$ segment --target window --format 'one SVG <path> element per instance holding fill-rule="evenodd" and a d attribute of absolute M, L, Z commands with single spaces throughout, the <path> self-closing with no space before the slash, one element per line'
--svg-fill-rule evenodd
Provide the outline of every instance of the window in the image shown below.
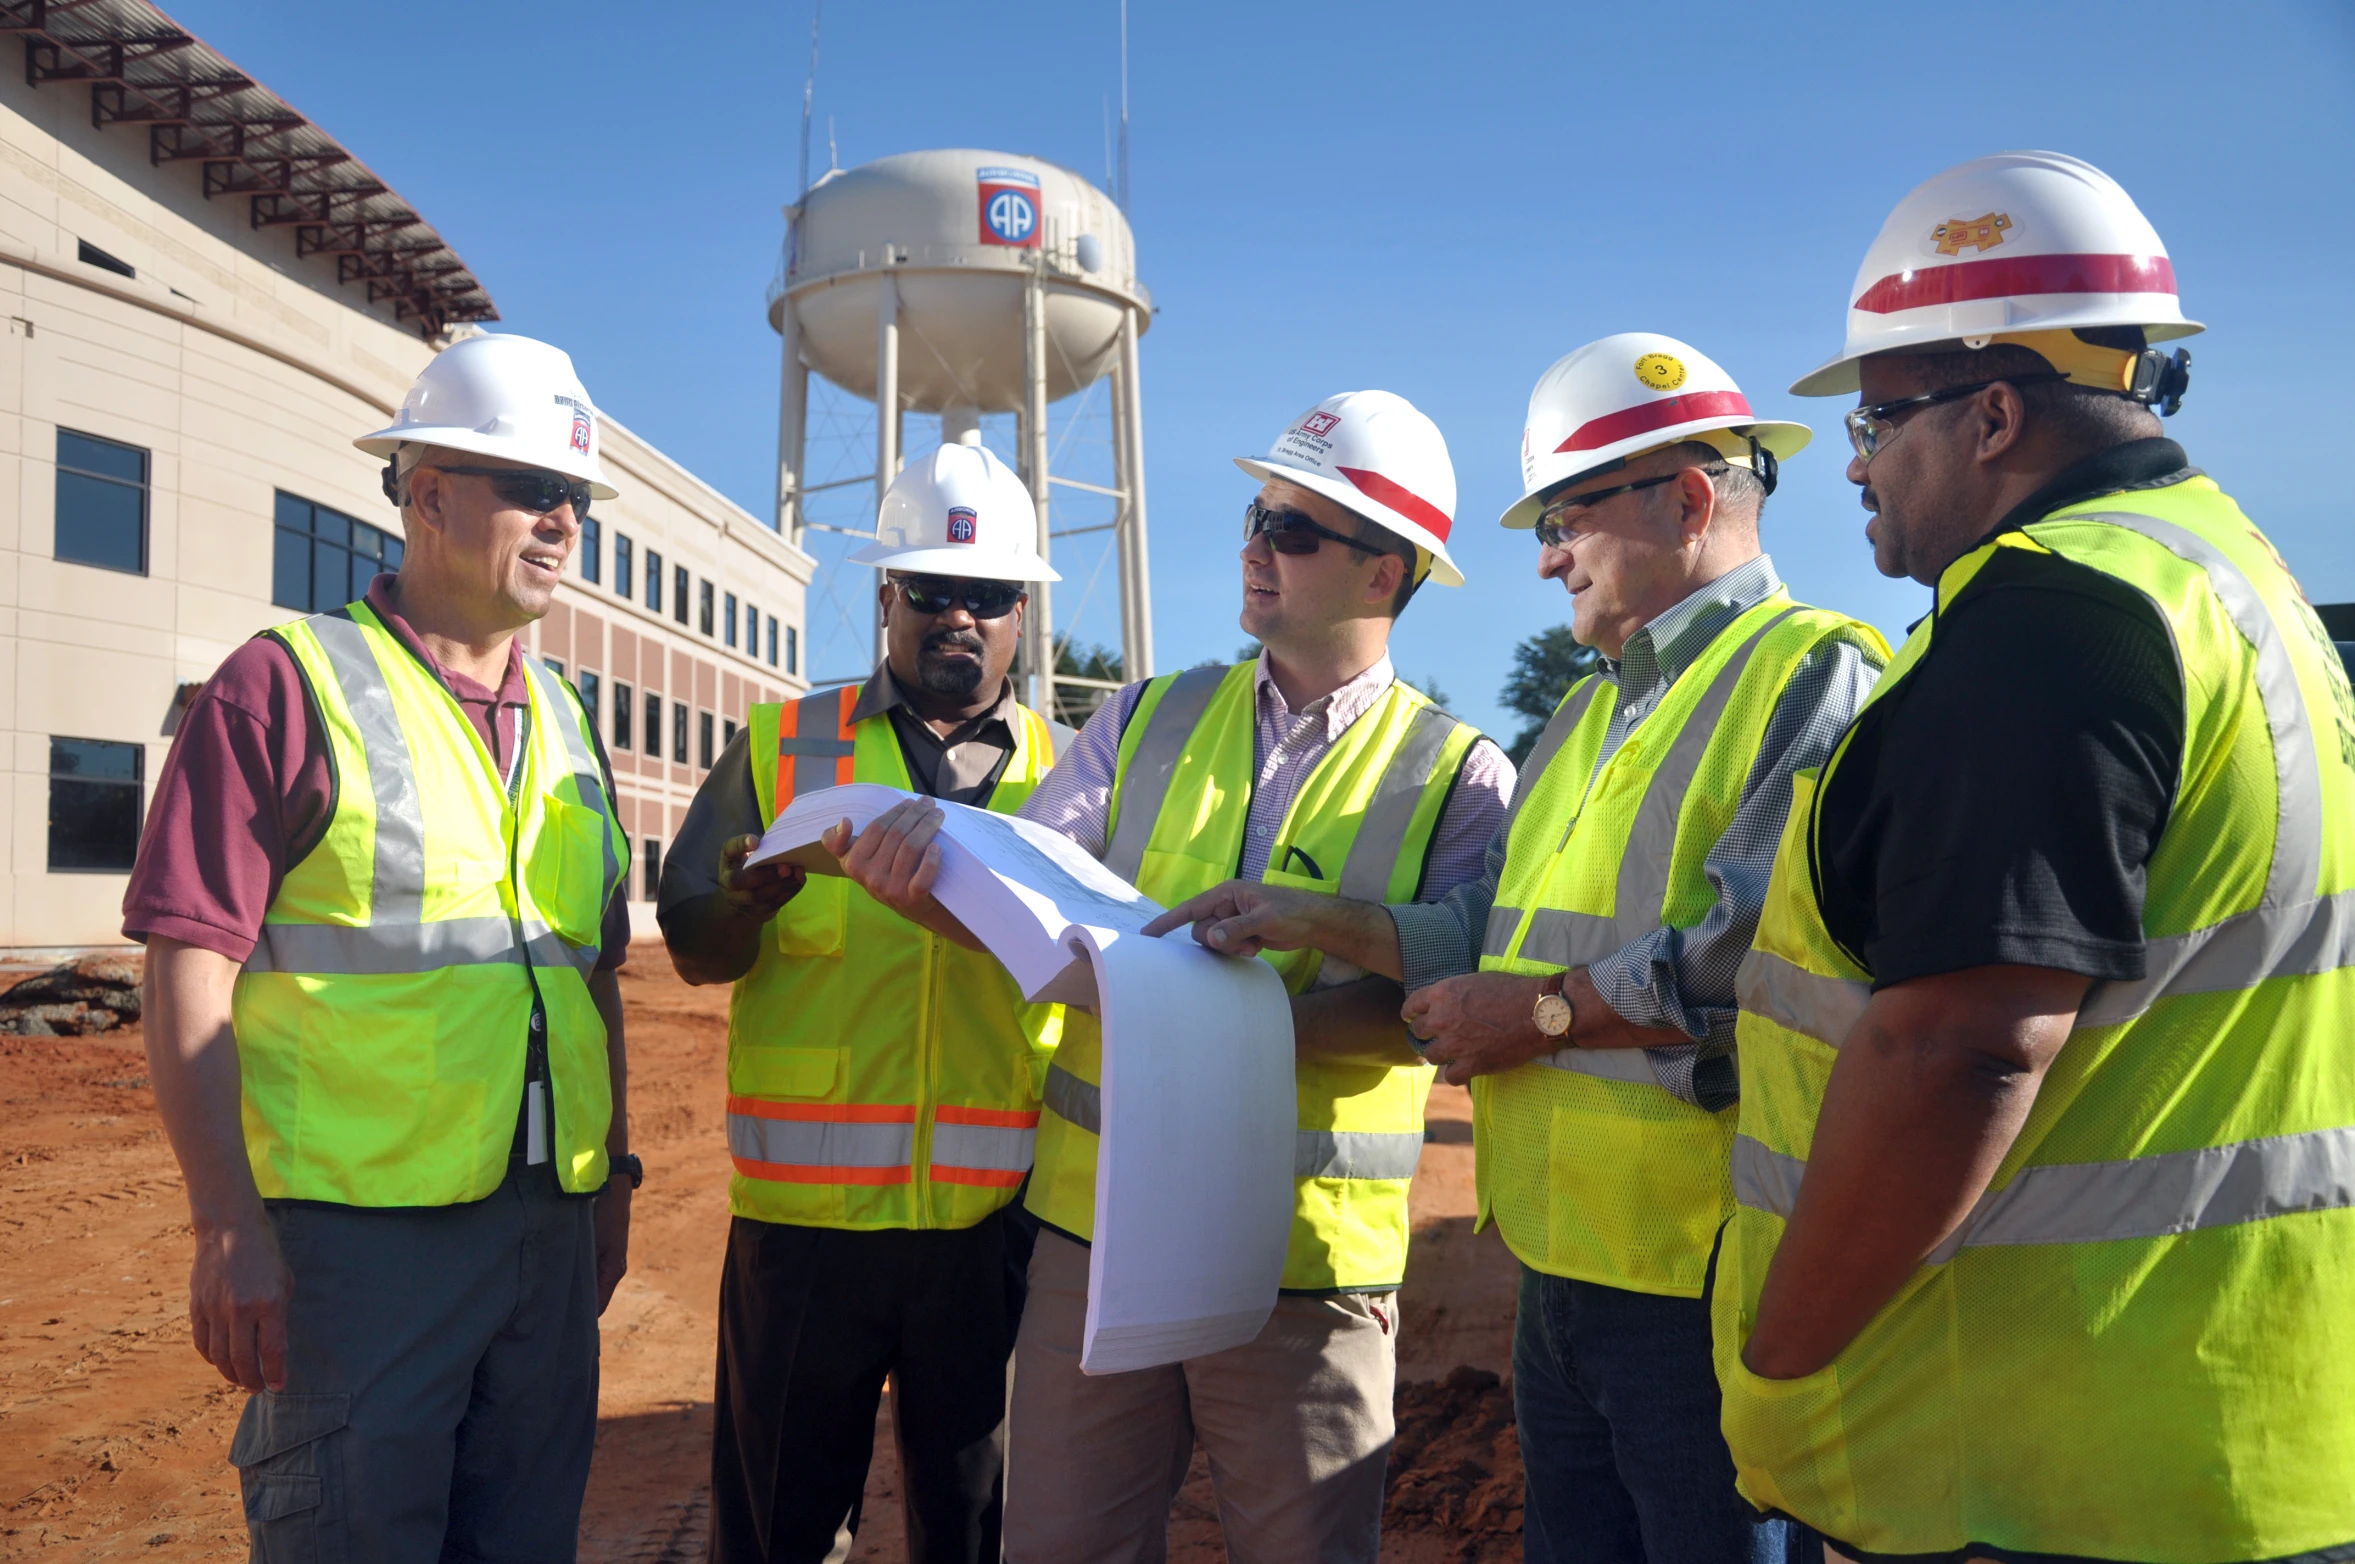
<path fill-rule="evenodd" d="M 788 627 L 785 633 L 785 672 L 798 674 L 798 628 Z M 770 626 L 770 652 L 769 661 L 773 666 L 776 662 L 776 628 L 773 619 Z"/>
<path fill-rule="evenodd" d="M 715 763 L 715 715 L 708 711 L 699 712 L 698 761 L 701 769 L 709 771 Z"/>
<path fill-rule="evenodd" d="M 658 839 L 648 838 L 642 842 L 642 899 L 652 902 L 657 899 L 661 877 L 662 845 Z"/>
<path fill-rule="evenodd" d="M 663 605 L 663 594 L 662 557 L 658 550 L 648 549 L 645 556 L 646 604 L 650 610 L 659 613 Z"/>
<path fill-rule="evenodd" d="M 135 744 L 52 737 L 50 755 L 48 871 L 127 873 L 135 861 L 142 819 L 144 746 Z"/>
<path fill-rule="evenodd" d="M 583 517 L 581 523 L 579 553 L 583 581 L 594 585 L 602 581 L 602 523 L 594 517 Z"/>
<path fill-rule="evenodd" d="M 644 719 L 642 741 L 642 750 L 648 757 L 659 760 L 662 752 L 662 722 L 663 704 L 661 695 L 649 690 L 644 696 L 643 707 Z"/>
<path fill-rule="evenodd" d="M 699 629 L 707 638 L 715 634 L 714 586 L 709 580 L 699 582 Z"/>
<path fill-rule="evenodd" d="M 610 739 L 611 747 L 626 750 L 633 747 L 634 692 L 629 685 L 616 683 L 612 711 L 613 732 Z"/>
<path fill-rule="evenodd" d="M 593 732 L 600 727 L 600 680 L 597 673 L 584 670 L 577 675 L 576 685 Z"/>
<path fill-rule="evenodd" d="M 673 616 L 678 623 L 685 625 L 689 623 L 690 610 L 689 597 L 690 576 L 685 566 L 674 566 L 673 571 Z"/>
<path fill-rule="evenodd" d="M 722 742 L 723 750 L 727 745 L 732 744 L 739 730 L 739 725 L 734 719 L 728 719 L 723 722 L 722 729 Z"/>
<path fill-rule="evenodd" d="M 724 603 L 722 619 L 724 645 L 734 649 L 738 643 L 738 601 L 734 593 L 724 594 Z"/>
<path fill-rule="evenodd" d="M 149 452 L 144 449 L 59 428 L 57 432 L 54 557 L 59 560 L 142 575 L 147 573 Z"/>
<path fill-rule="evenodd" d="M 281 491 L 276 496 L 272 602 L 278 606 L 310 612 L 326 612 L 363 597 L 371 580 L 380 571 L 398 571 L 403 557 L 402 539 L 331 509 Z"/>
<path fill-rule="evenodd" d="M 634 597 L 633 570 L 633 544 L 629 537 L 617 532 L 614 541 L 614 577 L 613 588 L 616 594 L 626 599 Z"/>
<path fill-rule="evenodd" d="M 688 708 L 682 703 L 674 702 L 672 708 L 672 724 L 671 743 L 672 759 L 675 764 L 685 765 L 688 760 Z"/>
<path fill-rule="evenodd" d="M 565 665 L 563 661 L 556 659 L 543 657 L 542 660 L 545 666 L 562 679 L 565 675 Z"/>
<path fill-rule="evenodd" d="M 78 259 L 82 262 L 127 277 L 136 277 L 136 270 L 132 265 L 84 240 L 79 240 L 78 245 Z"/>

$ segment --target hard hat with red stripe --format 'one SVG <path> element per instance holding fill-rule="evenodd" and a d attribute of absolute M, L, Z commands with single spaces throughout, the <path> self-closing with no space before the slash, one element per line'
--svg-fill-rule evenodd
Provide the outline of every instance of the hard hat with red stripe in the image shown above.
<path fill-rule="evenodd" d="M 1444 439 L 1434 423 L 1400 395 L 1370 389 L 1331 396 L 1295 419 L 1263 458 L 1235 458 L 1236 465 L 1258 481 L 1285 481 L 1317 493 L 1412 543 L 1428 557 L 1423 574 L 1445 586 L 1462 586 L 1464 577 L 1445 550 L 1456 505 L 1456 481 Z"/>
<path fill-rule="evenodd" d="M 1658 333 L 1630 332 L 1599 339 L 1560 359 L 1541 377 L 1531 396 L 1522 444 L 1524 495 L 1499 518 L 1505 528 L 1534 528 L 1546 494 L 1569 483 L 1616 470 L 1642 454 L 1689 441 L 1708 443 L 1733 464 L 1754 468 L 1771 491 L 1775 464 L 1806 447 L 1812 431 L 1798 423 L 1757 420 L 1740 388 L 1718 364 L 1687 344 Z"/>
<path fill-rule="evenodd" d="M 2183 337 L 2204 329 L 2181 314 L 2172 264 L 2155 230 L 2125 191 L 2100 169 L 2062 153 L 2022 151 L 1981 158 L 1951 168 L 1920 185 L 1899 203 L 1869 250 L 1853 284 L 1843 352 L 1791 386 L 1798 395 L 1839 395 L 1859 390 L 1858 361 L 1868 355 L 1958 342 L 1974 350 L 1994 341 L 2017 342 L 2042 352 L 2074 381 L 2133 395 L 2136 358 L 2146 343 Z M 2080 355 L 2079 344 L 2101 351 Z"/>

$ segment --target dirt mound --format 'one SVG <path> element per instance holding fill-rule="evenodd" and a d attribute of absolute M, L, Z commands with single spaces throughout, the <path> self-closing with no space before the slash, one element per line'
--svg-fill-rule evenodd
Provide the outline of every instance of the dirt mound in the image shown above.
<path fill-rule="evenodd" d="M 18 983 L 0 995 L 0 1034 L 40 1036 L 82 1036 L 111 1031 L 140 1019 L 142 964 L 140 952 L 90 956 L 71 961 Z"/>
<path fill-rule="evenodd" d="M 1458 1564 L 1481 1564 L 1520 1558 L 1523 1517 L 1523 1473 L 1510 1391 L 1494 1372 L 1459 1365 L 1442 1380 L 1401 1383 L 1396 1392 L 1397 1436 L 1390 1463 L 1384 1525 L 1386 1538 L 1436 1534 L 1454 1545 L 1444 1556 Z"/>

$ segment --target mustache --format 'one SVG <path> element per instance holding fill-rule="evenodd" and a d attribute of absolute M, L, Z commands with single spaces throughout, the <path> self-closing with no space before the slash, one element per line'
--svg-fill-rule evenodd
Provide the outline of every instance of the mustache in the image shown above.
<path fill-rule="evenodd" d="M 925 636 L 919 647 L 922 653 L 932 653 L 951 648 L 972 652 L 977 655 L 984 651 L 984 642 L 977 632 L 968 630 L 944 630 Z"/>

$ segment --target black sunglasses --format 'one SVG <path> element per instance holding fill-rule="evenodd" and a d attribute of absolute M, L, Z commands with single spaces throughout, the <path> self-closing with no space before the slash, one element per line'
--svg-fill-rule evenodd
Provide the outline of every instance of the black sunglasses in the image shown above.
<path fill-rule="evenodd" d="M 2017 386 L 2065 380 L 2066 374 L 2056 371 L 2001 377 L 1953 387 L 1926 394 L 1855 408 L 1843 415 L 1852 446 L 1859 457 L 1868 462 L 1895 436 L 1901 426 L 1893 414 L 1968 397 L 2002 382 Z"/>
<path fill-rule="evenodd" d="M 1381 552 L 1362 540 L 1325 527 L 1299 510 L 1265 508 L 1256 498 L 1247 504 L 1245 515 L 1245 543 L 1264 534 L 1273 552 L 1296 556 L 1312 555 L 1319 550 L 1322 541 L 1330 540 L 1367 555 Z"/>
<path fill-rule="evenodd" d="M 1547 547 L 1565 548 L 1564 520 L 1574 513 L 1621 494 L 1643 490 L 1675 481 L 1685 469 L 1603 489 L 1572 495 L 1560 495 L 1546 502 L 1535 527 L 1538 540 Z"/>
<path fill-rule="evenodd" d="M 569 504 L 577 521 L 587 518 L 592 496 L 588 483 L 541 470 L 494 468 L 481 466 L 431 464 L 436 471 L 485 478 L 500 500 L 540 516 Z"/>
<path fill-rule="evenodd" d="M 1005 616 L 1028 595 L 1022 583 L 991 580 L 967 580 L 934 576 L 893 576 L 891 582 L 911 609 L 926 616 L 938 616 L 962 606 L 977 620 L 995 620 Z"/>

